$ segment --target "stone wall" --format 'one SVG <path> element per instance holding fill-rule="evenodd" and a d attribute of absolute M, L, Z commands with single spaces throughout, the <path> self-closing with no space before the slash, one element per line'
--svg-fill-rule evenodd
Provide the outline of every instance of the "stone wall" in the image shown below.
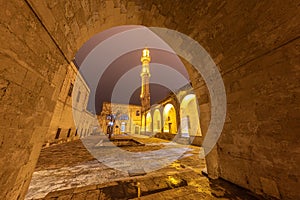
<path fill-rule="evenodd" d="M 103 102 L 101 114 L 98 117 L 99 123 L 101 127 L 101 129 L 103 133 L 107 133 L 107 128 L 109 120 L 107 118 L 108 114 L 112 114 L 116 115 L 116 118 L 114 126 L 114 134 L 121 134 L 122 132 L 121 128 L 122 122 L 125 122 L 125 131 L 122 133 L 129 133 L 133 134 L 137 132 L 140 133 L 141 121 L 141 106 L 136 105 L 116 104 L 118 103 Z M 127 116 L 129 120 L 127 120 L 123 117 Z"/>
<path fill-rule="evenodd" d="M 53 115 L 51 121 L 49 129 L 45 137 L 45 145 L 48 146 L 52 144 L 60 143 L 73 140 L 90 134 L 93 132 L 92 128 L 96 126 L 94 122 L 95 115 L 91 114 L 86 110 L 90 91 L 83 78 L 78 74 L 78 70 L 72 62 L 67 68 L 67 72 L 56 103 Z M 73 119 L 77 118 L 76 121 Z"/>
<path fill-rule="evenodd" d="M 1 1 L 0 27 L 1 31 L 0 38 L 1 47 L 0 52 L 1 61 L 0 66 L 0 81 L 1 85 L 0 106 L 1 117 L 0 143 L 0 199 L 23 199 L 25 195 L 44 140 L 44 134 L 47 132 L 55 105 L 66 72 L 66 68 L 69 64 L 62 53 L 57 47 L 50 35 L 24 1 Z"/>
<path fill-rule="evenodd" d="M 212 177 L 221 177 L 232 182 L 257 193 L 285 199 L 298 199 L 300 194 L 295 189 L 299 187 L 300 171 L 298 166 L 300 162 L 299 141 L 299 85 L 299 37 L 300 33 L 299 22 L 299 5 L 294 1 L 223 1 L 205 2 L 193 1 L 188 4 L 181 2 L 175 2 L 171 9 L 169 2 L 153 1 L 157 5 L 149 5 L 151 11 L 148 15 L 161 15 L 165 26 L 187 34 L 197 40 L 210 54 L 222 73 L 227 93 L 228 109 L 226 121 L 221 137 L 216 147 L 207 158 L 208 171 L 212 173 Z M 206 132 L 208 122 L 210 117 L 208 93 L 200 76 L 195 74 L 192 81 L 200 102 L 201 122 L 202 132 Z M 145 16 L 144 25 L 159 25 L 154 20 Z"/>
<path fill-rule="evenodd" d="M 200 43 L 213 58 L 222 74 L 227 92 L 228 110 L 226 121 L 222 135 L 216 147 L 207 158 L 208 171 L 214 178 L 218 176 L 258 193 L 285 199 L 299 199 L 298 191 L 300 178 L 299 125 L 299 53 L 300 18 L 298 2 L 293 0 L 253 1 L 236 0 L 228 1 L 167 1 L 159 0 L 89 1 L 18 0 L 0 2 L 2 10 L 0 20 L 1 37 L 0 99 L 1 113 L 0 156 L 0 199 L 23 199 L 25 194 L 46 133 L 66 74 L 67 67 L 77 51 L 90 37 L 101 31 L 114 26 L 126 24 L 138 24 L 165 27 L 177 30 L 188 35 Z M 200 121 L 202 132 L 205 135 L 210 117 L 210 108 L 209 97 L 205 84 L 196 75 L 192 81 L 197 93 L 201 111 Z"/>
<path fill-rule="evenodd" d="M 219 164 L 220 176 L 243 187 L 248 188 L 258 193 L 264 193 L 278 198 L 295 199 L 299 194 L 295 192 L 299 185 L 300 172 L 299 174 L 300 153 L 298 148 L 299 144 L 299 106 L 297 102 L 299 101 L 299 68 L 296 64 L 299 60 L 299 40 L 287 44 L 275 50 L 264 56 L 252 61 L 224 76 L 224 80 L 227 87 L 228 107 L 227 121 L 225 125 L 224 130 L 218 144 Z"/>

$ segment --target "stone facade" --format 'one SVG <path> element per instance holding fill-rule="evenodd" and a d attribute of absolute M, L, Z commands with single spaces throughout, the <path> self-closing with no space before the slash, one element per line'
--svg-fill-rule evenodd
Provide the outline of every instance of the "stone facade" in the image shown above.
<path fill-rule="evenodd" d="M 107 117 L 110 113 L 116 116 L 116 119 L 114 125 L 114 134 L 128 133 L 131 134 L 140 134 L 141 124 L 141 106 L 133 105 L 121 104 L 106 102 L 104 102 L 103 105 L 101 113 L 98 117 L 100 127 L 103 133 L 107 133 L 107 128 L 109 120 L 108 121 Z"/>
<path fill-rule="evenodd" d="M 132 24 L 164 27 L 176 30 L 190 36 L 201 44 L 209 53 L 217 65 L 223 77 L 227 94 L 227 118 L 222 134 L 215 148 L 206 158 L 208 172 L 211 177 L 220 177 L 257 193 L 284 199 L 299 199 L 300 161 L 299 142 L 299 109 L 299 71 L 299 44 L 300 26 L 299 3 L 293 0 L 253 1 L 236 0 L 232 1 L 168 1 L 156 0 L 142 1 L 138 0 L 122 1 L 87 1 L 17 0 L 15 1 L 1 1 L 0 26 L 1 31 L 0 104 L 1 120 L 0 145 L 0 199 L 23 199 L 25 195 L 47 131 L 70 63 L 79 48 L 96 33 L 117 25 Z M 199 103 L 201 132 L 205 136 L 210 120 L 210 99 L 205 83 L 197 73 L 192 73 L 191 78 Z"/>
<path fill-rule="evenodd" d="M 94 131 L 94 127 L 97 128 L 96 120 L 96 116 L 86 110 L 90 91 L 83 78 L 78 74 L 78 70 L 75 65 L 72 63 L 68 66 L 66 75 L 59 95 L 55 106 L 53 115 L 51 120 L 49 129 L 45 137 L 45 145 L 48 146 L 55 143 L 60 143 L 77 139 L 84 137 L 90 134 Z M 78 119 L 76 121 L 74 117 Z"/>
<path fill-rule="evenodd" d="M 199 146 L 201 146 L 203 139 L 201 131 L 200 122 L 200 115 L 197 98 L 191 85 L 187 84 L 173 93 L 170 94 L 159 102 L 146 111 L 146 135 L 154 135 L 157 137 L 165 139 L 172 140 L 176 137 L 178 138 L 178 142 L 180 142 L 180 138 L 185 139 L 184 142 Z"/>

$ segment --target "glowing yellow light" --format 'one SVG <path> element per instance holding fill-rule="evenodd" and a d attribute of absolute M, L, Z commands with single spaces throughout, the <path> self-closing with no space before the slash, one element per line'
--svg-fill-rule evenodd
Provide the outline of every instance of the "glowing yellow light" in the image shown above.
<path fill-rule="evenodd" d="M 150 53 L 148 49 L 147 48 L 143 50 L 143 57 L 149 57 L 149 53 Z"/>
<path fill-rule="evenodd" d="M 180 181 L 180 180 L 173 178 L 175 177 L 168 176 L 168 180 L 171 184 L 176 185 L 181 182 Z"/>
<path fill-rule="evenodd" d="M 151 59 L 150 56 L 150 51 L 146 48 L 142 51 L 141 61 L 143 64 L 144 65 L 150 64 L 149 63 Z"/>

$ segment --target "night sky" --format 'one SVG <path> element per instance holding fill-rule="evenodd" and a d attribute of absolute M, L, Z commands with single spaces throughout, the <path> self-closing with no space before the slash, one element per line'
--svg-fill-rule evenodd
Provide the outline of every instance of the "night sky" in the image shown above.
<path fill-rule="evenodd" d="M 100 44 L 108 38 L 125 31 L 135 29 L 140 26 L 121 26 L 107 30 L 96 35 L 83 45 L 83 46 L 77 53 L 75 57 L 75 61 L 80 71 L 82 66 L 87 65 L 86 69 L 91 65 L 96 66 L 84 71 L 81 73 L 85 80 L 90 80 L 93 79 L 95 85 L 91 87 L 88 81 L 87 82 L 91 89 L 88 106 L 88 110 L 100 114 L 103 102 L 108 102 L 140 105 L 140 91 L 141 81 L 140 72 L 142 68 L 140 58 L 142 53 L 142 49 L 146 46 L 151 46 L 152 37 L 157 37 L 149 34 L 147 30 L 134 36 L 133 38 L 137 38 L 144 37 L 145 34 L 151 35 L 146 44 L 140 45 L 140 49 L 135 49 L 117 57 L 107 66 L 101 66 L 101 62 L 104 61 L 111 52 L 113 53 L 124 44 L 119 42 L 118 45 L 111 45 L 102 52 L 96 48 Z M 178 56 L 173 52 L 169 52 L 163 49 L 149 48 L 151 57 L 150 68 L 151 77 L 150 78 L 150 86 L 151 104 L 154 104 L 165 97 L 174 90 L 178 89 L 189 82 L 188 74 L 184 66 Z M 102 69 L 103 71 L 101 77 L 98 77 L 94 81 L 98 69 Z M 124 43 L 128 42 L 123 39 Z"/>

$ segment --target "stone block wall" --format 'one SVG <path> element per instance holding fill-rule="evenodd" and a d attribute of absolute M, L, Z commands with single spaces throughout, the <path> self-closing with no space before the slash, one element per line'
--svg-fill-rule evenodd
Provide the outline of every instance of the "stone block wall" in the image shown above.
<path fill-rule="evenodd" d="M 298 191 L 300 178 L 299 125 L 299 55 L 300 15 L 298 2 L 293 0 L 253 1 L 234 0 L 230 1 L 174 1 L 152 0 L 142 1 L 138 0 L 122 1 L 89 1 L 18 0 L 14 1 L 1 1 L 0 24 L 1 33 L 0 104 L 1 108 L 0 161 L 0 199 L 23 199 L 27 189 L 44 137 L 48 129 L 63 82 L 67 67 L 77 51 L 84 43 L 95 34 L 110 27 L 127 24 L 137 24 L 170 28 L 188 35 L 200 43 L 208 52 L 216 63 L 224 80 L 227 96 L 227 107 L 228 111 L 225 125 L 219 142 L 207 158 L 208 173 L 215 177 L 221 177 L 257 193 L 264 194 L 283 199 L 299 199 Z M 201 116 L 200 121 L 202 132 L 205 135 L 210 117 L 210 104 L 209 97 L 205 84 L 198 76 L 191 79 L 198 98 Z"/>
<path fill-rule="evenodd" d="M 227 95 L 227 113 L 226 122 L 220 138 L 215 148 L 207 157 L 208 172 L 213 177 L 221 177 L 234 183 L 257 193 L 284 199 L 298 199 L 299 195 L 296 188 L 299 188 L 300 171 L 298 166 L 300 162 L 299 141 L 299 83 L 299 37 L 300 33 L 299 24 L 299 5 L 294 1 L 283 2 L 279 1 L 214 1 L 206 2 L 192 1 L 188 4 L 181 2 L 174 2 L 171 10 L 169 2 L 155 1 L 148 4 L 152 11 L 147 15 L 163 15 L 166 27 L 173 28 L 190 36 L 198 41 L 209 53 L 217 65 L 223 77 Z M 207 125 L 210 120 L 210 111 L 209 95 L 200 76 L 195 74 L 191 76 L 193 85 L 196 89 L 201 113 L 200 120 L 202 132 L 206 133 Z M 146 25 L 156 25 L 155 19 L 147 18 Z"/>
<path fill-rule="evenodd" d="M 92 133 L 92 126 L 94 126 L 93 117 L 95 117 L 92 113 L 88 114 L 87 107 L 88 100 L 90 91 L 83 78 L 78 74 L 78 70 L 72 62 L 67 68 L 65 78 L 62 80 L 63 82 L 54 110 L 49 129 L 45 137 L 45 146 L 58 143 L 70 141 Z M 75 123 L 74 119 L 77 117 L 78 119 Z"/>
<path fill-rule="evenodd" d="M 102 133 L 107 133 L 107 128 L 109 120 L 107 118 L 108 115 L 112 114 L 116 115 L 116 119 L 114 123 L 114 134 L 121 134 L 121 130 L 122 122 L 125 122 L 125 128 L 124 133 L 128 133 L 132 134 L 136 133 L 137 130 L 138 134 L 141 126 L 141 106 L 135 105 L 120 104 L 116 103 L 107 102 L 103 102 L 101 114 L 98 117 L 100 128 Z M 124 117 L 126 116 L 129 118 L 125 119 Z M 120 119 L 121 116 L 121 121 Z M 122 118 L 123 115 L 123 119 Z"/>
<path fill-rule="evenodd" d="M 57 48 L 51 37 L 29 7 L 28 7 L 24 1 L 16 0 L 18 1 L 1 1 L 0 28 L 1 29 L 0 40 L 1 45 L 0 52 L 1 61 L 0 64 L 0 81 L 1 85 L 0 110 L 1 114 L 0 139 L 0 199 L 23 199 L 27 191 L 35 165 L 39 156 L 40 150 L 44 140 L 44 135 L 48 129 L 52 115 L 62 82 L 59 77 L 63 80 L 64 76 L 63 72 L 68 64 L 68 62 Z"/>

